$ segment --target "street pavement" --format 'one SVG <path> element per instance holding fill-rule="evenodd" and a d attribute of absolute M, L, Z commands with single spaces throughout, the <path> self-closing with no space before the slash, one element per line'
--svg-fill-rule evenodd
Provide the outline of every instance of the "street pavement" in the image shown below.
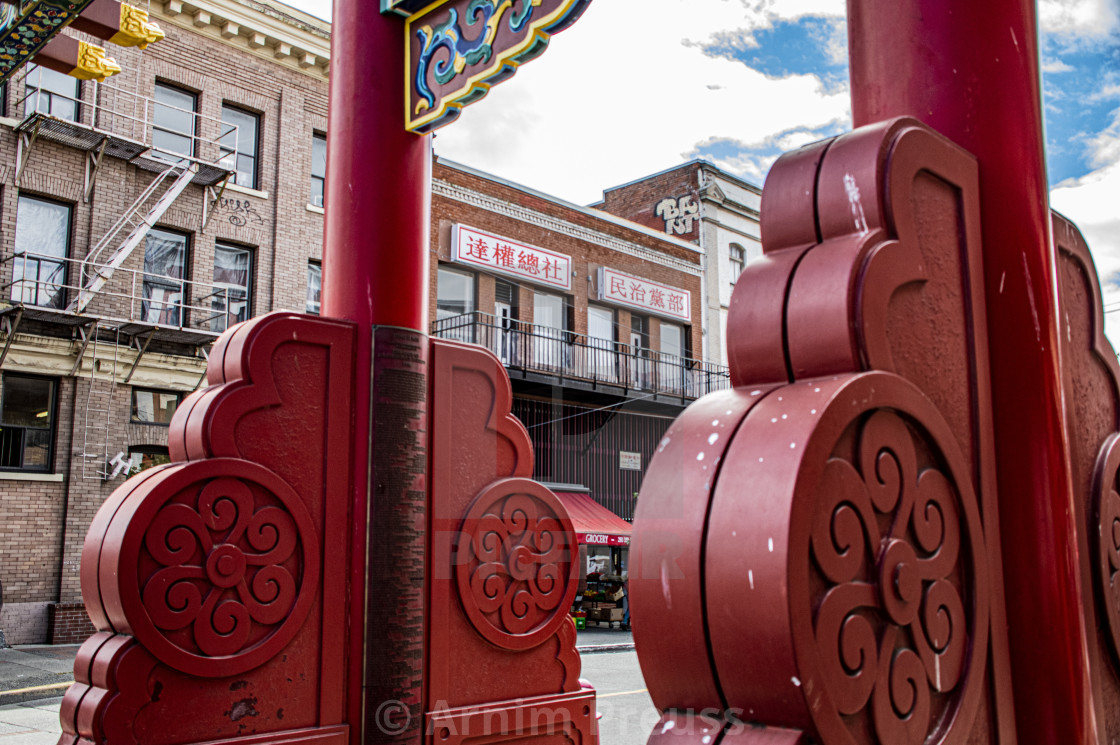
<path fill-rule="evenodd" d="M 56 745 L 61 732 L 58 712 L 65 687 L 73 680 L 73 659 L 80 645 L 23 645 L 0 650 L 0 745 Z M 577 645 L 581 652 L 583 666 L 581 676 L 596 687 L 599 700 L 601 742 L 605 745 L 643 745 L 658 718 L 643 682 L 633 645 L 632 632 L 605 628 L 592 628 L 578 632 Z"/>

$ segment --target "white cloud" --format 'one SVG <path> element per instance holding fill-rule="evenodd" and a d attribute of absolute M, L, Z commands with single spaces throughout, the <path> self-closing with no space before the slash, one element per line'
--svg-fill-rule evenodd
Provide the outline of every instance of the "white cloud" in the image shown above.
<path fill-rule="evenodd" d="M 491 92 L 486 99 L 465 110 L 459 121 L 439 133 L 435 146 L 439 154 L 582 204 L 599 200 L 602 190 L 681 163 L 702 144 L 715 139 L 759 143 L 775 133 L 815 128 L 850 117 L 847 91 L 824 92 L 817 76 L 803 75 L 774 80 L 736 61 L 705 55 L 699 46 L 710 41 L 715 30 L 755 28 L 773 18 L 843 12 L 842 1 L 783 0 L 780 4 L 682 0 L 600 0 L 570 29 L 554 37 L 548 51 Z"/>
<path fill-rule="evenodd" d="M 1120 26 L 1120 8 L 1114 0 L 1039 0 L 1039 21 L 1043 31 L 1064 37 L 1069 41 L 1075 41 L 1079 38 L 1093 40 L 1099 40 L 1116 33 Z"/>
<path fill-rule="evenodd" d="M 1101 282 L 1105 305 L 1120 303 L 1120 212 L 1117 208 L 1120 203 L 1120 116 L 1112 128 L 1094 138 L 1095 152 L 1103 157 L 1107 154 L 1112 158 L 1099 168 L 1084 177 L 1065 181 L 1051 191 L 1051 206 L 1073 221 L 1081 230 L 1091 250 Z M 1120 312 L 1106 314 L 1106 331 L 1114 346 L 1120 351 Z"/>

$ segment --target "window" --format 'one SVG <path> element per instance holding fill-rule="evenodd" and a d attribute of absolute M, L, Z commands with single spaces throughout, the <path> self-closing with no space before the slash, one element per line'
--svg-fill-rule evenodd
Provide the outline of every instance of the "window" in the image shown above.
<path fill-rule="evenodd" d="M 659 389 L 682 393 L 684 389 L 686 371 L 685 354 L 685 340 L 683 327 L 679 325 L 665 322 L 660 322 L 660 362 L 658 371 L 659 379 Z"/>
<path fill-rule="evenodd" d="M 79 81 L 74 77 L 35 65 L 28 65 L 29 70 L 26 77 L 25 115 L 39 112 L 75 122 L 78 116 Z"/>
<path fill-rule="evenodd" d="M 475 311 L 475 278 L 473 274 L 449 269 L 441 266 L 438 271 L 437 284 L 437 321 L 471 313 Z"/>
<path fill-rule="evenodd" d="M 222 135 L 220 142 L 221 165 L 235 172 L 233 181 L 236 185 L 257 189 L 257 174 L 259 119 L 258 115 L 227 105 L 222 106 Z"/>
<path fill-rule="evenodd" d="M 66 258 L 68 253 L 70 234 L 71 208 L 67 205 L 20 194 L 17 204 L 12 300 L 42 307 L 63 308 L 65 303 Z"/>
<path fill-rule="evenodd" d="M 145 445 L 143 446 L 133 446 L 129 448 L 129 476 L 142 472 L 150 468 L 171 462 L 168 447 Z"/>
<path fill-rule="evenodd" d="M 49 379 L 11 374 L 4 374 L 2 380 L 2 390 L 0 394 L 0 469 L 46 472 L 51 468 L 51 449 L 53 437 L 55 399 L 55 382 Z"/>
<path fill-rule="evenodd" d="M 745 249 L 740 244 L 732 243 L 730 246 L 730 282 L 734 285 L 744 269 L 745 263 Z"/>
<path fill-rule="evenodd" d="M 326 156 L 327 144 L 325 135 L 314 134 L 312 145 L 311 185 L 310 202 L 311 206 L 324 207 L 324 193 L 326 169 Z"/>
<path fill-rule="evenodd" d="M 437 278 L 437 332 L 440 337 L 469 342 L 474 342 L 474 320 L 473 316 L 476 306 L 475 276 L 467 272 L 463 272 L 440 266 Z"/>
<path fill-rule="evenodd" d="M 309 314 L 319 315 L 321 311 L 321 297 L 322 269 L 320 263 L 313 261 L 309 261 L 307 275 L 307 294 L 305 310 Z"/>
<path fill-rule="evenodd" d="M 250 250 L 242 247 L 218 243 L 215 247 L 212 309 L 215 315 L 211 320 L 211 331 L 220 332 L 239 322 L 246 320 L 250 316 L 252 255 Z"/>
<path fill-rule="evenodd" d="M 161 425 L 168 426 L 181 399 L 181 394 L 174 392 L 133 388 L 132 392 L 131 413 L 130 419 L 134 423 Z"/>
<path fill-rule="evenodd" d="M 537 366 L 552 369 L 561 369 L 569 360 L 569 346 L 566 342 L 564 333 L 568 327 L 568 315 L 565 309 L 564 297 L 540 292 L 534 292 L 534 303 L 533 329 L 534 337 L 534 358 Z"/>
<path fill-rule="evenodd" d="M 155 102 L 153 113 L 153 147 L 169 153 L 193 156 L 196 129 L 197 95 L 166 84 L 156 82 L 154 94 Z"/>
<path fill-rule="evenodd" d="M 649 318 L 632 313 L 631 317 L 630 344 L 630 381 L 632 388 L 645 389 L 649 387 L 651 374 L 649 354 Z"/>
<path fill-rule="evenodd" d="M 185 274 L 188 245 L 187 235 L 153 227 L 146 237 L 144 261 L 143 296 L 141 308 L 141 321 L 148 323 L 173 326 L 179 326 L 185 323 L 183 308 L 185 289 Z"/>
<path fill-rule="evenodd" d="M 616 356 L 614 352 L 615 332 L 615 324 L 614 311 L 608 308 L 588 304 L 588 337 L 589 371 L 596 380 L 615 380 L 617 375 L 616 370 Z"/>

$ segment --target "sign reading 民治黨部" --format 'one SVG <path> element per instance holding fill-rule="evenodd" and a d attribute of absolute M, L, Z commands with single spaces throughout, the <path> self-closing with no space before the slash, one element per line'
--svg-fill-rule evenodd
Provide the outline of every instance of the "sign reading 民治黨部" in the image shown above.
<path fill-rule="evenodd" d="M 687 322 L 691 322 L 691 295 L 689 291 L 664 285 L 603 267 L 599 269 L 598 294 L 600 300 L 643 310 L 654 314 Z"/>
<path fill-rule="evenodd" d="M 511 240 L 465 226 L 456 224 L 452 228 L 452 261 L 469 264 L 520 279 L 564 290 L 571 290 L 571 257 Z"/>
<path fill-rule="evenodd" d="M 516 2 L 505 0 L 437 0 L 408 16 L 406 23 L 406 72 L 407 76 L 406 127 L 410 132 L 427 133 L 456 119 L 463 107 L 485 96 L 491 86 L 511 77 L 521 64 L 541 54 L 554 34 L 574 23 L 592 0 L 539 0 Z M 421 4 L 410 0 L 382 0 L 382 12 L 410 12 Z"/>

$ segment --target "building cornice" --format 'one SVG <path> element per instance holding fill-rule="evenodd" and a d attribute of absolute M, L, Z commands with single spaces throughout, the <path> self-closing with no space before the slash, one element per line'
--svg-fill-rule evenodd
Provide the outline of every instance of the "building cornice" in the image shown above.
<path fill-rule="evenodd" d="M 202 35 L 235 48 L 308 75 L 326 80 L 329 68 L 330 48 L 330 24 L 291 8 L 283 8 L 255 0 L 167 0 L 161 5 L 152 5 L 151 17 Z"/>
<path fill-rule="evenodd" d="M 445 181 L 432 178 L 432 193 L 497 214 L 604 247 L 617 252 L 694 276 L 701 276 L 703 270 L 700 266 L 595 230 L 574 224 L 544 213 L 539 212 Z"/>
<path fill-rule="evenodd" d="M 690 242 L 615 215 L 594 206 L 585 206 L 566 201 L 557 197 L 464 164 L 441 157 L 437 159 L 441 165 L 502 185 L 546 201 L 564 209 L 588 216 L 597 221 L 614 225 L 649 236 L 663 242 L 693 253 L 703 253 L 698 246 Z"/>

